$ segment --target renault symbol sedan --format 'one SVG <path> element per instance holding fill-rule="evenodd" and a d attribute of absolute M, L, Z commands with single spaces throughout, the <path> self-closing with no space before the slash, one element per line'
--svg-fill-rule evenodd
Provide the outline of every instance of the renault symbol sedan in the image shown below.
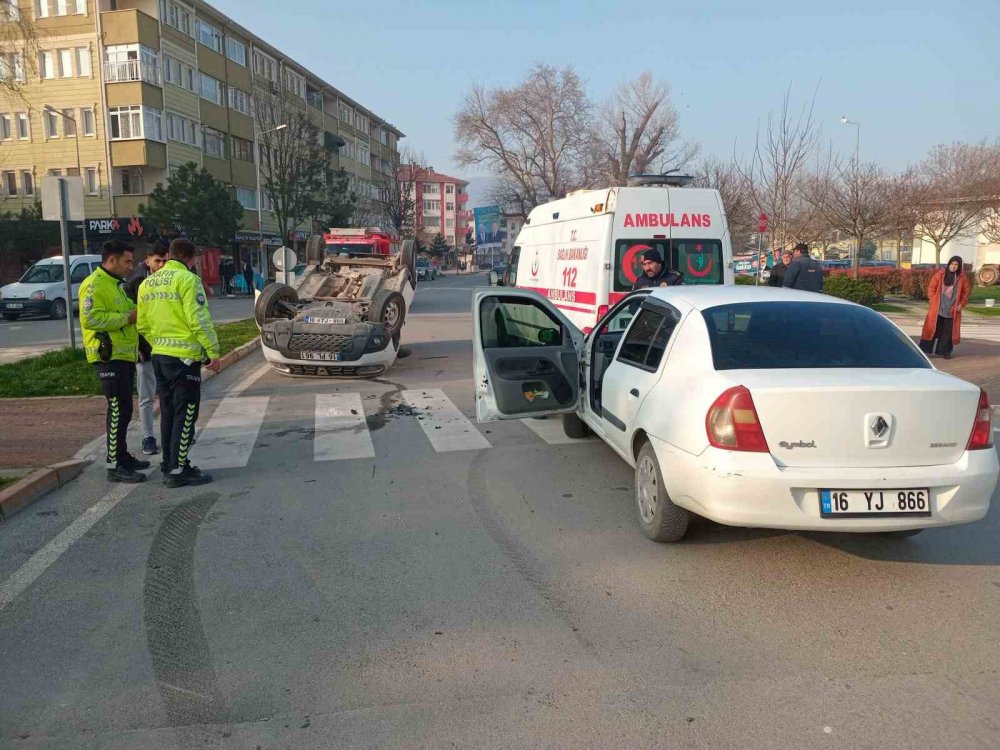
<path fill-rule="evenodd" d="M 876 311 L 828 296 L 782 289 L 730 286 L 680 286 L 636 292 L 620 300 L 586 336 L 571 324 L 560 308 L 566 304 L 523 289 L 478 289 L 473 296 L 476 415 L 480 421 L 562 415 L 564 431 L 571 437 L 598 436 L 634 469 L 634 500 L 640 529 L 655 542 L 676 542 L 685 536 L 692 513 L 731 526 L 912 536 L 924 528 L 973 522 L 985 517 L 999 477 L 989 399 L 979 387 L 937 370 L 902 330 Z"/>

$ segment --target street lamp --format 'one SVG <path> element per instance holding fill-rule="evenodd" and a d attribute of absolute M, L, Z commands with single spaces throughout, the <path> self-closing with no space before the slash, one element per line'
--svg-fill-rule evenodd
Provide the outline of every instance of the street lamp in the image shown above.
<path fill-rule="evenodd" d="M 74 139 L 76 150 L 78 176 L 83 178 L 80 155 L 79 144 L 80 132 L 75 118 L 61 111 L 57 110 L 50 105 L 46 105 L 44 109 L 48 112 L 58 115 L 73 122 L 75 134 Z M 82 221 L 83 239 L 83 246 L 84 254 L 88 254 L 89 249 L 88 242 L 86 224 L 86 218 Z"/>
<path fill-rule="evenodd" d="M 856 129 L 856 139 L 855 160 L 858 161 L 859 159 L 860 127 L 860 123 L 851 120 L 846 116 L 842 116 L 840 121 L 842 124 L 853 125 Z"/>
<path fill-rule="evenodd" d="M 258 225 L 258 247 L 260 254 L 260 266 L 263 273 L 265 258 L 262 225 L 262 209 L 261 172 L 261 155 L 260 138 L 264 135 L 280 131 L 287 128 L 287 124 L 281 124 L 275 128 L 255 134 L 256 177 Z"/>

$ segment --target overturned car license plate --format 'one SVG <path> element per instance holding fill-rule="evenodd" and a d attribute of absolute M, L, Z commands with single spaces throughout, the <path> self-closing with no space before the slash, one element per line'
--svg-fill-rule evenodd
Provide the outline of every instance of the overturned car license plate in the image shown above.
<path fill-rule="evenodd" d="M 906 489 L 904 490 L 820 490 L 821 517 L 898 516 L 931 516 L 929 489 Z"/>
<path fill-rule="evenodd" d="M 301 359 L 308 360 L 341 361 L 343 356 L 338 352 L 314 351 L 302 351 L 299 355 Z"/>
<path fill-rule="evenodd" d="M 346 318 L 342 317 L 321 317 L 307 316 L 304 321 L 308 323 L 334 325 L 343 325 L 347 323 Z"/>

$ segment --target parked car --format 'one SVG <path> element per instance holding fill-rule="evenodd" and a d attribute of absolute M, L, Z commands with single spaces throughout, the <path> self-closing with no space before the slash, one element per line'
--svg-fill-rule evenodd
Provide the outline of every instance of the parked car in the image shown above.
<path fill-rule="evenodd" d="M 101 255 L 90 254 L 70 256 L 70 274 L 72 299 L 67 303 L 63 259 L 61 255 L 40 260 L 27 270 L 18 282 L 0 287 L 0 314 L 7 320 L 15 320 L 22 316 L 33 315 L 45 315 L 53 319 L 64 319 L 69 309 L 78 310 L 78 296 L 80 283 L 101 264 Z"/>
<path fill-rule="evenodd" d="M 438 272 L 436 267 L 430 263 L 430 261 L 424 258 L 416 260 L 416 278 L 419 280 L 436 280 Z"/>
<path fill-rule="evenodd" d="M 658 288 L 630 294 L 611 308 L 588 336 L 576 329 L 553 300 L 525 289 L 481 289 L 474 292 L 473 335 L 477 417 L 482 421 L 563 414 L 563 428 L 570 438 L 596 434 L 635 469 L 635 505 L 641 530 L 654 541 L 669 542 L 683 538 L 692 513 L 734 526 L 841 532 L 879 532 L 908 537 L 924 528 L 972 522 L 986 516 L 1000 471 L 993 443 L 990 402 L 983 389 L 938 370 L 902 330 L 873 310 L 825 295 L 763 287 L 705 285 Z"/>

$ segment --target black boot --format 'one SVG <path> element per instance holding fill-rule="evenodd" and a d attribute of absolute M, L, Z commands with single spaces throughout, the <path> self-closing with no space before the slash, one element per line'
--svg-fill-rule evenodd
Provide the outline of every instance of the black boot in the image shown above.
<path fill-rule="evenodd" d="M 107 481 L 115 483 L 120 483 L 133 484 L 142 483 L 145 479 L 144 475 L 125 466 L 120 466 L 107 470 Z"/>
<path fill-rule="evenodd" d="M 133 472 L 145 470 L 150 467 L 150 461 L 139 460 L 127 452 L 119 461 L 118 464 L 119 468 L 125 468 Z"/>
<path fill-rule="evenodd" d="M 204 474 L 195 466 L 187 465 L 179 472 L 172 472 L 165 477 L 164 482 L 166 487 L 174 488 L 203 485 L 212 482 L 212 477 L 208 474 Z"/>

